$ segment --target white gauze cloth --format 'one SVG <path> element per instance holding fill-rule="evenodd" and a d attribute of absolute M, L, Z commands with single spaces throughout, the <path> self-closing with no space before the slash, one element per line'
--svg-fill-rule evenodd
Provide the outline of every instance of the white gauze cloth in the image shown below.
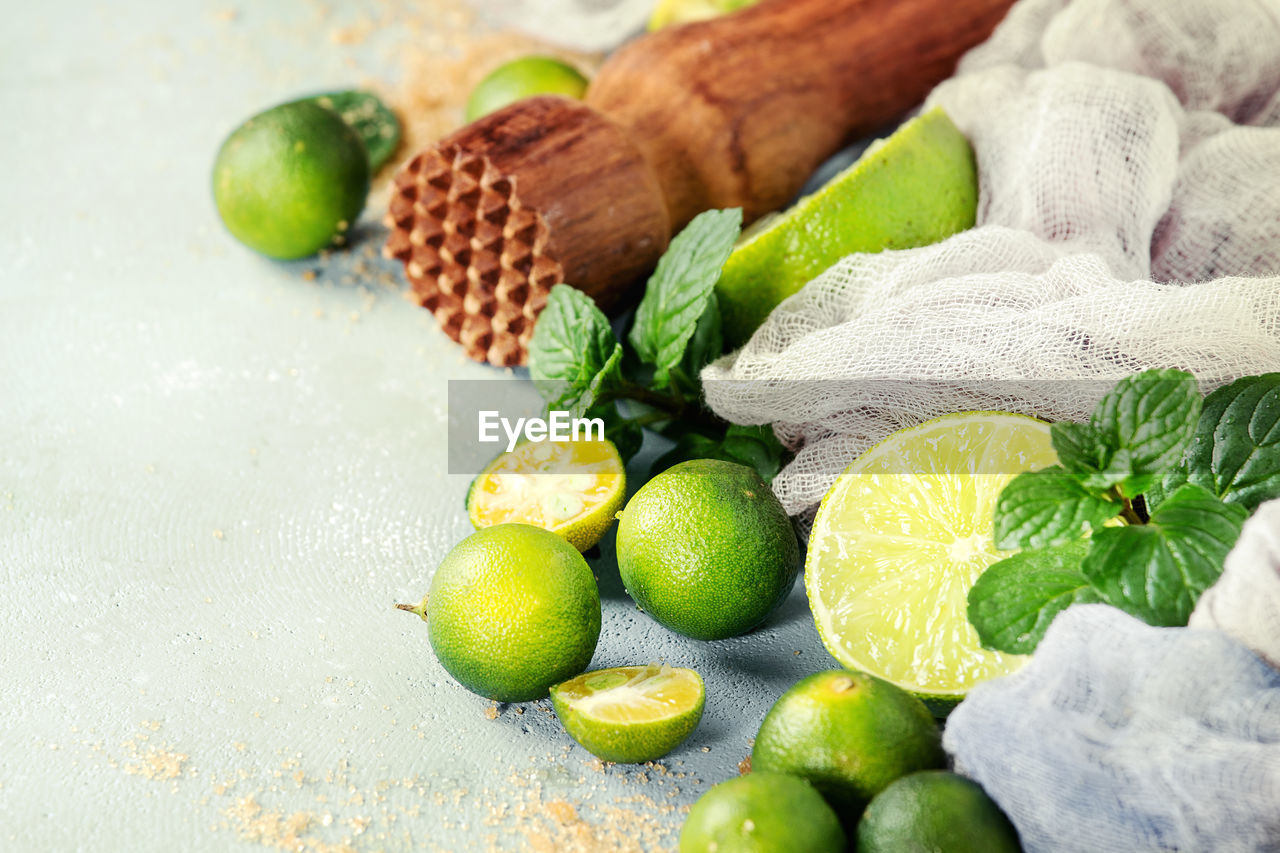
<path fill-rule="evenodd" d="M 973 143 L 981 178 L 977 227 L 928 248 L 847 257 L 777 308 L 744 348 L 707 367 L 702 374 L 710 408 L 733 423 L 770 423 L 796 456 L 772 484 L 787 510 L 806 521 L 837 475 L 854 457 L 895 429 L 959 409 L 1002 409 L 1053 419 L 1083 419 L 1110 381 L 1151 366 L 1192 370 L 1206 387 L 1243 375 L 1280 370 L 1280 0 L 1021 0 L 989 41 L 966 55 L 956 76 L 934 91 L 928 105 L 941 105 Z"/>
<path fill-rule="evenodd" d="M 1158 851 L 1233 853 L 1280 850 L 1280 672 L 1266 663 L 1280 660 L 1280 501 L 1270 501 L 1248 521 L 1218 583 L 1199 600 L 1189 628 L 1154 628 L 1105 605 L 1075 605 L 1057 617 L 1029 664 L 1017 673 L 976 687 L 947 720 L 944 743 L 958 771 L 977 780 L 1011 818 L 1028 853 L 1075 850 L 1081 853 L 1142 853 Z"/>

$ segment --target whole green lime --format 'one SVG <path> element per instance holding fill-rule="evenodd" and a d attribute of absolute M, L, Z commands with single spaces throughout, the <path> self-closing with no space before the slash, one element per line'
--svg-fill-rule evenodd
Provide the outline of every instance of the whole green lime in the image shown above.
<path fill-rule="evenodd" d="M 783 694 L 766 715 L 757 734 L 751 758 L 752 768 L 793 774 L 810 780 L 846 822 L 851 826 L 870 799 L 900 777 L 919 770 L 945 767 L 938 727 L 931 712 L 918 698 L 883 680 L 860 672 L 833 670 L 808 676 Z"/>
<path fill-rule="evenodd" d="M 227 229 L 244 244 L 268 256 L 280 259 L 294 259 L 311 255 L 342 237 L 363 209 L 370 184 L 369 161 L 359 135 L 336 112 L 307 100 L 273 107 L 248 119 L 223 142 L 215 161 L 213 173 L 214 201 Z"/>
<path fill-rule="evenodd" d="M 724 460 L 698 459 L 681 463 L 654 477 L 633 496 L 621 513 L 617 537 L 617 553 L 621 579 L 635 602 L 664 626 L 692 638 L 711 640 L 738 636 L 759 625 L 780 603 L 794 584 L 799 564 L 799 547 L 791 522 L 770 488 L 753 469 Z"/>
<path fill-rule="evenodd" d="M 561 60 L 544 56 L 527 56 L 502 64 L 480 81 L 470 95 L 466 108 L 466 121 L 473 121 L 521 99 L 538 95 L 561 95 L 579 100 L 586 91 L 588 80 L 579 70 Z"/>
<path fill-rule="evenodd" d="M 430 644 L 443 667 L 466 688 L 484 697 L 503 702 L 529 701 L 547 696 L 551 686 L 583 672 L 594 654 L 601 626 L 601 606 L 595 578 L 581 554 L 562 537 L 536 526 L 512 523 L 483 528 L 457 544 L 436 570 L 426 597 L 418 607 L 399 606 L 420 614 L 428 623 Z"/>
<path fill-rule="evenodd" d="M 939 853 L 1018 853 L 1022 850 L 1016 830 L 1000 809 L 974 781 L 943 770 L 916 773 L 899 779 L 875 797 L 867 808 L 857 830 L 857 848 L 860 853 L 902 853 L 906 851 L 927 851 Z"/>
<path fill-rule="evenodd" d="M 835 814 L 816 790 L 807 782 L 796 777 L 766 772 L 753 772 L 716 785 L 705 793 L 691 809 L 682 830 L 679 845 L 680 853 L 830 853 L 842 853 L 846 846 L 846 836 Z"/>

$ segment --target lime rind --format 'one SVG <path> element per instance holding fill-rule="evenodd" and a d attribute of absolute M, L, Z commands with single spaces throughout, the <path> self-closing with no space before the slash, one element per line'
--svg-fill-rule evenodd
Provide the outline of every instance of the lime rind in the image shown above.
<path fill-rule="evenodd" d="M 1046 423 L 1020 415 L 992 412 L 969 412 L 939 418 L 892 435 L 862 455 L 841 474 L 824 499 L 815 518 L 806 565 L 806 588 L 820 636 L 831 655 L 847 667 L 872 673 L 921 697 L 935 712 L 946 711 L 979 682 L 1017 670 L 1026 658 L 983 649 L 967 617 L 967 593 L 985 567 L 1009 554 L 993 547 L 990 516 L 1000 489 L 1019 472 L 1056 463 Z"/>
<path fill-rule="evenodd" d="M 978 193 L 976 163 L 968 140 L 939 107 L 906 123 L 888 138 L 871 144 L 857 161 L 761 228 L 748 230 L 726 263 L 716 290 L 727 345 L 737 346 L 745 342 L 774 307 L 848 254 L 918 247 L 931 244 L 975 225 Z"/>

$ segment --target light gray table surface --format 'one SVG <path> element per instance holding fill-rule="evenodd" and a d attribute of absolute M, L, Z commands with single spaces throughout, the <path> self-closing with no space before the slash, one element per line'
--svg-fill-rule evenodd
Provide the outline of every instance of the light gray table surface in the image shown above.
<path fill-rule="evenodd" d="M 394 267 L 364 255 L 384 237 L 377 209 L 367 210 L 353 250 L 322 262 L 274 263 L 245 250 L 222 230 L 211 201 L 208 175 L 220 139 L 246 115 L 295 95 L 358 84 L 363 74 L 393 74 L 394 31 L 345 47 L 325 38 L 326 17 L 357 15 L 366 4 L 93 2 L 7 3 L 0 32 L 0 161 L 5 169 L 0 214 L 0 850 L 138 851 L 483 849 L 489 846 L 561 850 L 672 847 L 686 808 L 711 784 L 735 774 L 767 706 L 799 676 L 834 665 L 818 641 L 800 586 L 764 629 L 737 640 L 707 643 L 678 638 L 637 611 L 621 589 L 609 535 L 596 570 L 604 601 L 604 625 L 594 667 L 663 660 L 696 668 L 707 679 L 707 712 L 695 737 L 654 767 L 603 766 L 565 736 L 545 701 L 497 708 L 457 686 L 434 660 L 423 624 L 391 607 L 421 597 L 438 562 L 471 528 L 461 508 L 468 477 L 446 474 L 446 380 L 501 378 L 504 372 L 465 361 L 428 315 L 376 279 Z"/>

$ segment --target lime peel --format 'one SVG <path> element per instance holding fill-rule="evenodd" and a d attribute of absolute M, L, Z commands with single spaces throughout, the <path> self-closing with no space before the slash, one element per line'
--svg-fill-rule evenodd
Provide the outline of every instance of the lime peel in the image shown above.
<path fill-rule="evenodd" d="M 927 246 L 975 225 L 978 191 L 975 157 L 967 139 L 939 107 L 904 124 L 888 138 L 871 144 L 858 160 L 817 191 L 744 233 L 725 265 L 716 293 L 727 345 L 738 346 L 746 341 L 774 307 L 848 254 Z"/>

